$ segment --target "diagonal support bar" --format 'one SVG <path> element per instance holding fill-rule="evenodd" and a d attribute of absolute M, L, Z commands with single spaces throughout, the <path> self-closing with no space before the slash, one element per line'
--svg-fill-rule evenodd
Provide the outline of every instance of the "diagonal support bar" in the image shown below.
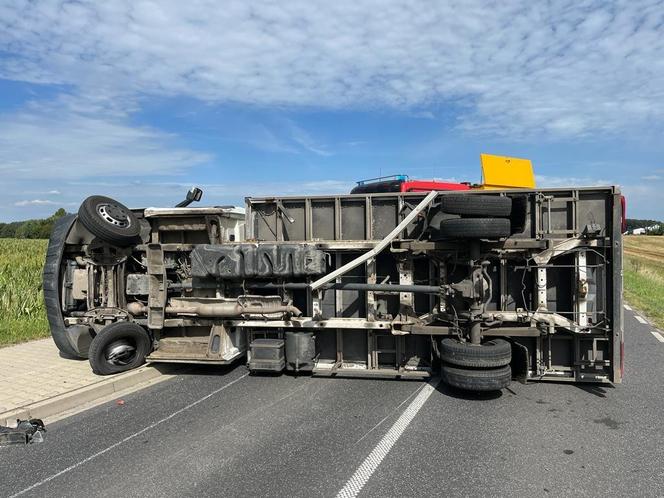
<path fill-rule="evenodd" d="M 311 283 L 310 288 L 315 291 L 327 283 L 343 275 L 354 268 L 374 257 L 385 249 L 415 218 L 420 213 L 432 203 L 438 193 L 437 191 L 431 191 L 397 226 L 370 251 L 361 255 L 332 272 Z"/>

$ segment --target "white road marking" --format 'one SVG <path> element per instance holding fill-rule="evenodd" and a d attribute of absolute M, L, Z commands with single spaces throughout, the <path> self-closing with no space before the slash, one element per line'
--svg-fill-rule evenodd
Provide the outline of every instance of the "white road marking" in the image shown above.
<path fill-rule="evenodd" d="M 22 495 L 64 474 L 69 472 L 102 455 L 130 440 L 154 428 L 159 425 L 192 408 L 215 395 L 239 381 L 248 376 L 248 372 L 240 377 L 226 384 L 218 389 L 180 409 L 150 425 L 130 435 L 108 447 L 42 480 L 10 496 L 12 498 Z"/>
<path fill-rule="evenodd" d="M 623 306 L 625 307 L 623 308 L 629 311 L 632 311 L 632 309 L 629 305 L 625 304 Z"/>
<path fill-rule="evenodd" d="M 634 318 L 638 321 L 643 324 L 648 324 L 648 322 L 642 317 L 638 315 L 634 315 Z"/>
<path fill-rule="evenodd" d="M 655 331 L 651 331 L 651 334 L 659 341 L 663 343 L 664 343 L 664 338 L 660 333 Z"/>
<path fill-rule="evenodd" d="M 430 396 L 435 390 L 435 383 L 427 383 L 417 396 L 410 404 L 381 440 L 366 458 L 347 482 L 337 495 L 337 498 L 353 498 L 358 495 L 382 461 L 406 429 Z"/>
<path fill-rule="evenodd" d="M 357 444 L 363 440 L 391 416 L 414 396 L 418 394 L 427 384 L 423 384 L 423 385 L 419 387 L 398 405 L 387 415 L 382 419 L 368 431 L 360 438 L 353 444 Z"/>

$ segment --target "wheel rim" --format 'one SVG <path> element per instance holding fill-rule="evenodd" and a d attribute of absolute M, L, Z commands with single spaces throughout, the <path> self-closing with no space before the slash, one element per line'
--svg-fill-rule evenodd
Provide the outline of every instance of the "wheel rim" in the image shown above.
<path fill-rule="evenodd" d="M 125 366 L 132 362 L 136 357 L 136 347 L 127 340 L 120 340 L 109 344 L 105 351 L 105 359 L 110 365 L 119 366 Z"/>
<path fill-rule="evenodd" d="M 126 211 L 122 208 L 114 204 L 106 203 L 97 205 L 97 212 L 104 221 L 118 228 L 127 228 L 131 226 L 131 219 Z"/>

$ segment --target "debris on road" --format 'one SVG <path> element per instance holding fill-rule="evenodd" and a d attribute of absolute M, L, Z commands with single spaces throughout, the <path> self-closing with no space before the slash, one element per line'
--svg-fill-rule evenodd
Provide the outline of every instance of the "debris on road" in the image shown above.
<path fill-rule="evenodd" d="M 44 440 L 44 435 L 46 429 L 42 420 L 38 419 L 21 420 L 17 419 L 17 424 L 16 428 L 0 426 L 0 446 L 16 444 L 23 444 L 42 443 Z"/>

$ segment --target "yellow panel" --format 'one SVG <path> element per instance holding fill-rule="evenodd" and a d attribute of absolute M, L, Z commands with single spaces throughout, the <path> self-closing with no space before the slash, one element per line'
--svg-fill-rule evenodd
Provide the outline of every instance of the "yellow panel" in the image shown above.
<path fill-rule="evenodd" d="M 527 159 L 516 158 L 510 157 L 485 154 L 480 154 L 483 179 L 480 189 L 498 189 L 521 188 L 535 188 L 535 180 L 531 161 Z"/>

